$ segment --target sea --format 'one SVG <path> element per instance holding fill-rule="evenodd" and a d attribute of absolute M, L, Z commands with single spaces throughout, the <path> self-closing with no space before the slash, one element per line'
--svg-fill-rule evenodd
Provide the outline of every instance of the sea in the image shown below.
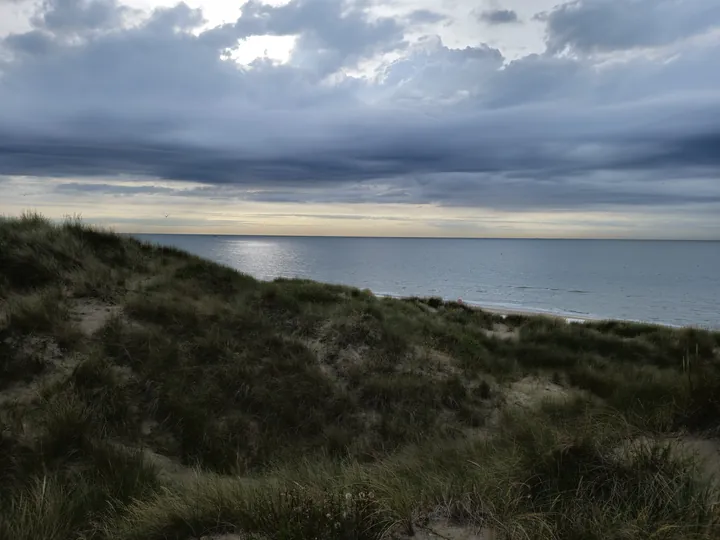
<path fill-rule="evenodd" d="M 298 237 L 183 235 L 144 234 L 135 236 L 142 240 L 179 248 L 230 267 L 263 280 L 272 280 L 279 277 L 308 279 L 369 289 L 378 295 L 403 296 L 436 296 L 492 309 L 524 311 L 563 316 L 569 319 L 615 319 L 720 329 L 720 242 L 687 241 L 493 239 Z"/>

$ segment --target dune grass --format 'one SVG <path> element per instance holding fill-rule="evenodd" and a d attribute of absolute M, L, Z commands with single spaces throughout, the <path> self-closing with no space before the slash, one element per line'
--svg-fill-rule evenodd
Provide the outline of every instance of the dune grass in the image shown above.
<path fill-rule="evenodd" d="M 432 530 L 452 539 L 458 528 L 495 539 L 720 538 L 719 492 L 708 465 L 693 456 L 688 441 L 714 444 L 720 422 L 720 333 L 611 321 L 576 324 L 546 317 L 500 316 L 437 298 L 379 299 L 368 291 L 301 280 L 260 281 L 177 250 L 143 243 L 70 220 L 58 225 L 32 214 L 0 220 L 0 511 L 0 539 L 189 539 L 233 533 L 243 538 L 299 539 L 304 538 L 370 539 L 429 535 Z M 536 397 L 527 388 L 546 388 Z"/>

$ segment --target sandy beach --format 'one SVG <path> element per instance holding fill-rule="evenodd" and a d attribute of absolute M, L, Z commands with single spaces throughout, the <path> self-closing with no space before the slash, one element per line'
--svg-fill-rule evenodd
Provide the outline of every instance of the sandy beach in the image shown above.
<path fill-rule="evenodd" d="M 526 316 L 538 316 L 564 320 L 568 322 L 582 323 L 587 322 L 604 320 L 603 318 L 579 315 L 569 315 L 538 310 L 502 307 L 489 305 L 476 302 L 470 302 L 459 299 L 455 300 L 471 308 L 477 309 L 505 317 L 513 315 Z M 383 293 L 373 293 L 375 296 L 402 299 L 406 297 L 398 295 Z M 446 301 L 452 301 L 452 299 L 443 299 Z"/>
<path fill-rule="evenodd" d="M 536 311 L 525 309 L 520 309 L 504 308 L 464 302 L 468 306 L 499 315 L 505 317 L 513 315 L 528 316 L 541 316 L 556 319 L 562 319 L 568 322 L 584 323 L 590 321 L 597 321 L 603 319 L 586 316 L 580 316 L 576 315 L 570 316 L 559 314 L 540 311 Z"/>

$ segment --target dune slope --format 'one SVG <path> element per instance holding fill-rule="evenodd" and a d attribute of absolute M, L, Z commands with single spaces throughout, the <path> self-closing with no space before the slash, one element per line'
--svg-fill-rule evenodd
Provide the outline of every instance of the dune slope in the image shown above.
<path fill-rule="evenodd" d="M 177 250 L 149 245 L 71 220 L 57 226 L 34 214 L 0 220 L 0 505 L 0 538 L 141 540 L 212 538 L 498 538 L 583 539 L 720 537 L 719 491 L 712 477 L 720 465 L 720 333 L 609 321 L 578 324 L 543 317 L 501 316 L 443 300 L 377 298 L 367 291 L 300 280 L 261 281 Z"/>

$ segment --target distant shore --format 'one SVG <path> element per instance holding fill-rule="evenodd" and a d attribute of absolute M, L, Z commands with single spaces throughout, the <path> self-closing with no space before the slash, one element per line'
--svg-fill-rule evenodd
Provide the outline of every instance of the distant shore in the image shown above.
<path fill-rule="evenodd" d="M 528 316 L 542 316 L 557 319 L 563 319 L 569 322 L 574 322 L 583 323 L 593 321 L 599 321 L 604 319 L 590 316 L 577 315 L 569 316 L 569 315 L 525 309 L 505 308 L 496 307 L 479 304 L 465 302 L 465 305 L 505 317 L 513 315 Z"/>
<path fill-rule="evenodd" d="M 595 317 L 588 315 L 574 315 L 560 313 L 556 313 L 539 310 L 534 310 L 530 308 L 514 308 L 490 305 L 472 301 L 466 301 L 459 299 L 443 298 L 444 301 L 457 301 L 471 308 L 477 309 L 506 317 L 511 315 L 528 316 L 543 316 L 547 317 L 567 320 L 569 322 L 582 322 L 606 320 L 605 318 Z M 411 298 L 411 296 L 406 296 L 387 293 L 377 293 L 373 291 L 373 294 L 378 297 L 383 297 L 399 299 Z M 641 322 L 639 321 L 630 321 L 633 322 Z"/>
<path fill-rule="evenodd" d="M 557 313 L 539 310 L 516 308 L 509 308 L 486 305 L 474 302 L 462 302 L 469 306 L 505 317 L 513 315 L 526 316 L 540 316 L 564 320 L 569 323 L 581 323 L 607 321 L 619 321 L 638 324 L 646 324 L 662 326 L 670 328 L 696 328 L 696 326 L 688 325 L 683 326 L 657 321 L 645 321 L 612 317 L 605 317 L 577 314 L 572 314 Z"/>
<path fill-rule="evenodd" d="M 259 239 L 196 237 L 177 235 L 149 235 L 142 240 L 179 248 L 226 265 L 259 279 L 272 281 L 278 277 L 307 279 L 368 289 L 379 295 L 385 293 L 394 297 L 417 296 L 435 296 L 452 301 L 461 300 L 491 311 L 536 314 L 580 320 L 618 320 L 665 325 L 678 328 L 688 326 L 720 330 L 720 321 L 715 300 L 720 289 L 720 279 L 714 269 L 720 266 L 720 253 L 707 243 L 651 244 L 579 242 L 542 244 L 529 240 L 520 242 L 480 241 L 474 243 L 437 240 L 297 238 L 265 238 Z M 541 256 L 543 266 L 538 268 L 532 261 Z M 680 261 L 695 261 L 694 265 L 686 266 Z"/>
<path fill-rule="evenodd" d="M 471 308 L 477 309 L 505 317 L 514 315 L 517 316 L 532 316 L 547 317 L 553 319 L 564 320 L 569 323 L 582 323 L 606 321 L 610 320 L 631 323 L 656 325 L 671 328 L 697 328 L 708 329 L 703 327 L 688 325 L 682 326 L 665 322 L 653 321 L 645 321 L 612 317 L 604 317 L 581 314 L 570 314 L 546 311 L 539 309 L 535 310 L 531 308 L 516 308 L 484 304 L 479 302 L 455 299 Z M 407 298 L 409 296 L 398 295 L 386 293 L 372 293 L 376 296 L 400 299 Z M 447 298 L 443 298 L 444 301 L 453 301 L 453 299 Z"/>
<path fill-rule="evenodd" d="M 657 321 L 646 321 L 613 317 L 603 317 L 587 315 L 556 313 L 538 310 L 515 308 L 508 308 L 485 305 L 473 302 L 463 302 L 468 306 L 499 315 L 504 317 L 512 315 L 529 316 L 541 316 L 556 319 L 562 319 L 569 323 L 582 323 L 606 321 L 619 321 L 629 323 L 654 325 L 677 329 L 686 328 L 697 328 L 707 330 L 715 330 L 715 328 L 709 328 L 693 325 L 680 325 Z"/>

